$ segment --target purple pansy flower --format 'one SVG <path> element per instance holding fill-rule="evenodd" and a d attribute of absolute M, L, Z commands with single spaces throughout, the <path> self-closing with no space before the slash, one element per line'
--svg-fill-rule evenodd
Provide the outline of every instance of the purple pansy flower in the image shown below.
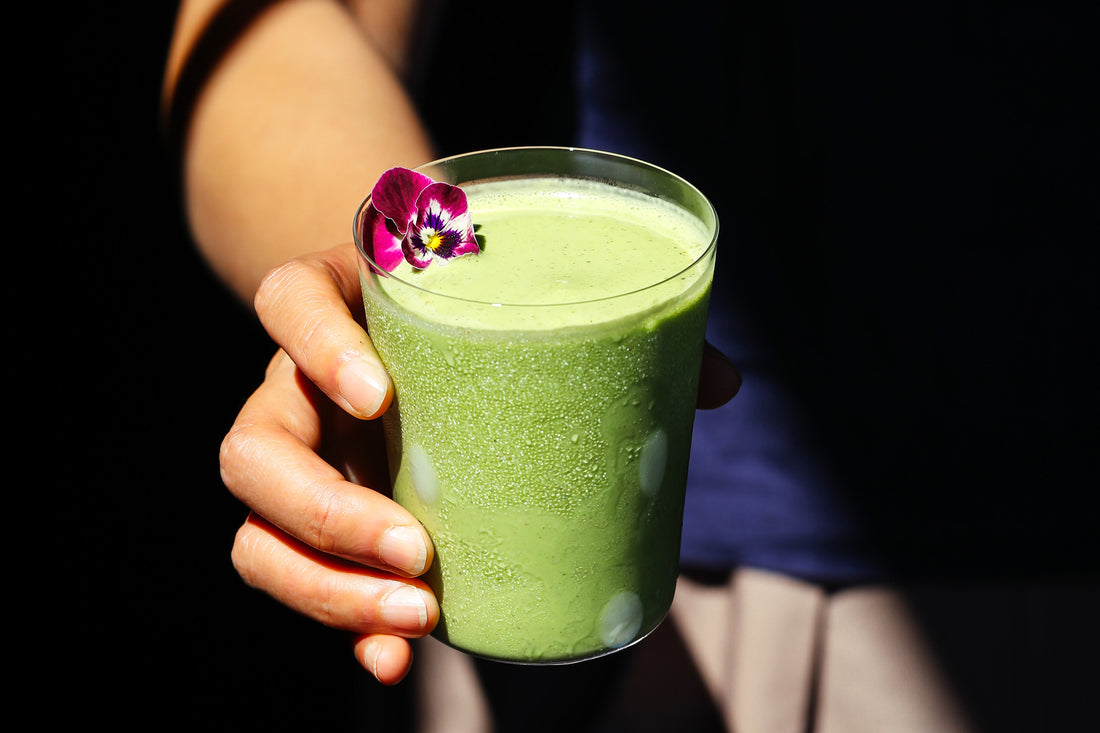
<path fill-rule="evenodd" d="M 475 237 L 464 191 L 458 187 L 434 181 L 426 175 L 404 168 L 393 168 L 384 173 L 374 187 L 364 226 L 363 241 L 372 242 L 374 262 L 385 271 L 393 271 L 403 258 L 416 268 L 425 268 L 435 259 L 447 260 L 458 256 L 480 252 L 480 248 Z"/>

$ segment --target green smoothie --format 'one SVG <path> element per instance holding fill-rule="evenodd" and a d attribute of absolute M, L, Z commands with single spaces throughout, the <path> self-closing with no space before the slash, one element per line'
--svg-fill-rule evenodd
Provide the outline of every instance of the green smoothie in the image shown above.
<path fill-rule="evenodd" d="M 536 663 L 576 661 L 626 646 L 655 628 L 670 608 L 677 572 L 684 490 L 713 259 L 714 228 L 676 204 L 599 182 L 542 177 L 463 185 L 485 251 L 416 270 L 403 265 L 388 276 L 364 271 L 363 283 L 369 332 L 395 384 L 395 402 L 384 418 L 396 499 L 421 521 L 434 541 L 436 558 L 426 577 L 439 599 L 442 614 L 435 635 L 452 646 L 487 658 Z"/>

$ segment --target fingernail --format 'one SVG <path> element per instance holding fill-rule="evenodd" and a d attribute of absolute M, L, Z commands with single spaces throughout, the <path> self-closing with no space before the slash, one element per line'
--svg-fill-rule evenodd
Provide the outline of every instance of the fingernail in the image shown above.
<path fill-rule="evenodd" d="M 376 678 L 378 677 L 378 663 L 381 655 L 382 647 L 377 641 L 369 641 L 365 647 L 363 653 L 363 661 L 365 666 L 370 670 L 372 675 Z"/>
<path fill-rule="evenodd" d="M 427 556 L 427 548 L 423 531 L 415 527 L 407 526 L 392 526 L 384 532 L 379 551 L 380 558 L 386 563 L 393 568 L 411 575 L 419 575 L 426 570 Z"/>
<path fill-rule="evenodd" d="M 410 631 L 421 631 L 426 624 L 427 620 L 427 607 L 422 591 L 414 586 L 402 585 L 385 596 L 381 603 L 381 616 L 386 623 L 395 628 Z"/>
<path fill-rule="evenodd" d="M 337 380 L 337 385 L 341 395 L 353 411 L 370 417 L 379 411 L 387 393 L 388 378 L 380 365 L 364 358 L 352 358 L 341 367 Z"/>

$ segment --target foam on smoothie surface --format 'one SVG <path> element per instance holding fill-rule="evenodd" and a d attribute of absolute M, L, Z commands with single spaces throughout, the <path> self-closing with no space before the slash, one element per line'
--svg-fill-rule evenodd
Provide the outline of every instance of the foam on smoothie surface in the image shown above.
<path fill-rule="evenodd" d="M 557 305 L 607 298 L 644 289 L 682 272 L 703 253 L 710 241 L 702 224 L 673 203 L 655 202 L 654 198 L 594 181 L 537 178 L 526 181 L 485 182 L 464 187 L 476 227 L 486 247 L 482 253 L 434 263 L 424 270 L 415 270 L 405 262 L 392 274 L 415 287 L 457 298 L 493 303 L 523 305 Z M 399 302 L 425 315 L 452 321 L 459 306 L 397 287 L 391 293 Z M 524 328 L 561 325 L 562 314 L 532 319 L 531 314 L 499 309 L 499 321 L 477 325 L 508 328 L 510 318 L 521 318 L 524 322 L 513 324 Z M 611 318 L 646 307 L 635 298 L 629 304 L 609 302 L 600 317 Z M 651 300 L 656 303 L 668 295 L 658 291 Z"/>

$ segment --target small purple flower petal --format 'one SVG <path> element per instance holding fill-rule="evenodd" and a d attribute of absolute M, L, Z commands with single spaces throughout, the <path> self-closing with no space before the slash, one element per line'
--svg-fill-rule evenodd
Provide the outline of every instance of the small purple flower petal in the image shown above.
<path fill-rule="evenodd" d="M 465 194 L 460 188 L 444 183 L 434 183 L 422 191 L 416 202 L 417 214 L 405 237 L 405 250 L 407 259 L 411 249 L 417 262 L 426 262 L 436 258 L 446 260 L 462 255 L 480 251 L 475 236 Z M 412 263 L 421 268 L 427 264 Z"/>
<path fill-rule="evenodd" d="M 417 198 L 424 189 L 433 183 L 430 177 L 412 170 L 397 167 L 390 169 L 383 173 L 373 188 L 371 196 L 372 203 L 382 215 L 393 222 L 395 229 L 391 229 L 397 236 L 404 236 L 410 223 L 415 219 L 417 211 Z"/>
<path fill-rule="evenodd" d="M 372 249 L 371 255 L 374 262 L 378 267 L 387 272 L 392 272 L 404 258 L 402 247 L 403 238 L 394 234 L 391 230 L 392 222 L 382 215 L 374 206 L 372 201 L 368 206 L 363 225 L 362 241 L 371 243 Z"/>
<path fill-rule="evenodd" d="M 392 168 L 383 173 L 373 188 L 367 217 L 364 223 L 364 241 L 371 241 L 373 248 L 373 259 L 378 266 L 388 272 L 392 272 L 405 257 L 401 246 L 410 224 L 416 218 L 416 200 L 420 192 L 433 182 L 429 176 L 404 168 Z"/>

